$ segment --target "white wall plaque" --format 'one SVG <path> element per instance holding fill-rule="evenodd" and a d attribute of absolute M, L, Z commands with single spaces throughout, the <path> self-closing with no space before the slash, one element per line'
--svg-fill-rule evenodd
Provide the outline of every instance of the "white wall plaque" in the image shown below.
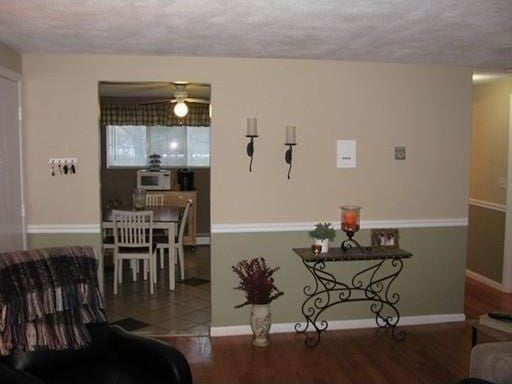
<path fill-rule="evenodd" d="M 356 140 L 337 140 L 337 168 L 356 168 Z"/>

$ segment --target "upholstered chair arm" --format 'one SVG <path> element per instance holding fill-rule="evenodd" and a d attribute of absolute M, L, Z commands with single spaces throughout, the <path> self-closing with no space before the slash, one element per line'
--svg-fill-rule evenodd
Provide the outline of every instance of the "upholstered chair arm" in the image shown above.
<path fill-rule="evenodd" d="M 512 382 L 512 342 L 494 342 L 492 343 L 485 343 L 477 345 L 472 349 L 470 365 L 470 377 L 484 379 L 496 384 L 504 384 Z"/>
<path fill-rule="evenodd" d="M 165 379 L 164 383 L 187 384 L 192 384 L 192 377 L 189 365 L 183 354 L 171 346 L 160 341 L 145 337 L 138 336 L 128 332 L 117 326 L 111 326 L 111 339 L 114 344 L 115 351 L 121 355 L 123 360 L 133 360 L 134 364 L 138 364 L 150 370 L 158 371 Z"/>

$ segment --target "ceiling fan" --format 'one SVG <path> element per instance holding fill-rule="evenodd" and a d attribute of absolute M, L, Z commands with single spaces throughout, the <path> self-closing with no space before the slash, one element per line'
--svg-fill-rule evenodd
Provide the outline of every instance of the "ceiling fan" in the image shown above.
<path fill-rule="evenodd" d="M 150 102 L 142 103 L 142 105 L 162 104 L 169 103 L 176 103 L 173 110 L 177 117 L 185 117 L 188 112 L 188 107 L 185 102 L 189 103 L 210 104 L 210 100 L 208 99 L 188 97 L 188 94 L 186 90 L 187 83 L 171 83 L 175 86 L 175 90 L 173 94 L 173 98 L 168 98 L 155 100 Z"/>

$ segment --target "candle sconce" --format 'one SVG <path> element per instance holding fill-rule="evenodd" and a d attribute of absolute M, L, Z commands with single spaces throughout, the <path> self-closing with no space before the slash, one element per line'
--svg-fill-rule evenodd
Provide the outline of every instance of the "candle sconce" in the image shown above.
<path fill-rule="evenodd" d="M 357 206 L 340 206 L 341 214 L 341 228 L 346 234 L 348 238 L 344 240 L 341 244 L 341 248 L 344 253 L 354 245 L 361 251 L 366 253 L 367 252 L 353 237 L 355 233 L 359 231 L 360 227 L 360 213 L 361 207 Z"/>
<path fill-rule="evenodd" d="M 286 136 L 285 145 L 289 147 L 288 148 L 285 153 L 285 161 L 289 166 L 288 175 L 287 173 L 287 178 L 290 179 L 290 175 L 292 166 L 293 154 L 293 146 L 297 146 L 296 139 L 296 127 L 294 126 L 287 126 L 286 129 Z"/>
<path fill-rule="evenodd" d="M 252 167 L 254 151 L 254 138 L 258 138 L 257 129 L 257 119 L 255 118 L 248 118 L 247 121 L 247 132 L 246 137 L 251 139 L 247 145 L 246 151 L 248 156 L 250 157 L 250 160 L 249 171 L 252 172 Z"/>

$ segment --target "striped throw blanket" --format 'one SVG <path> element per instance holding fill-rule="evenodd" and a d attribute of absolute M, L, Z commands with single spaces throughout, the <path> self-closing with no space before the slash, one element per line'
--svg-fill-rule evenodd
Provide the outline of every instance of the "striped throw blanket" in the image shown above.
<path fill-rule="evenodd" d="M 97 261 L 92 247 L 59 247 L 27 251 L 0 253 L 0 355 L 4 356 L 16 351 L 79 349 L 91 342 L 85 323 L 106 321 L 102 296 L 99 290 L 97 276 Z"/>

